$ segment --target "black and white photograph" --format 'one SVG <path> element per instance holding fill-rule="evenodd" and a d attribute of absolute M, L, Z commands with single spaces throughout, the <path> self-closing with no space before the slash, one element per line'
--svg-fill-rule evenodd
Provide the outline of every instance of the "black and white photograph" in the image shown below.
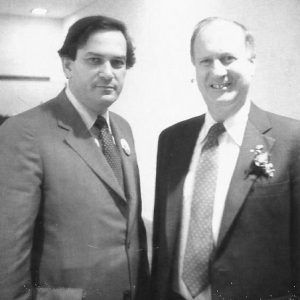
<path fill-rule="evenodd" d="M 300 0 L 60 0 L 0 0 L 0 300 L 300 300 L 300 63 Z"/>

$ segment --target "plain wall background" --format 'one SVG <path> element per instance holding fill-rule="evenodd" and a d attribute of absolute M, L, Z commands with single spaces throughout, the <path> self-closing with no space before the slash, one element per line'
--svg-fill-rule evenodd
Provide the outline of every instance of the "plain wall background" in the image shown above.
<path fill-rule="evenodd" d="M 56 51 L 63 41 L 62 20 L 56 19 L 47 19 L 23 17 L 0 15 L 0 75 L 46 76 L 51 77 L 51 81 L 47 82 L 23 81 L 0 81 L 0 113 L 3 114 L 13 115 L 37 105 L 45 101 L 54 95 L 56 91 L 64 86 L 64 77 L 61 71 L 60 64 Z"/>
<path fill-rule="evenodd" d="M 236 20 L 247 26 L 254 34 L 257 46 L 256 75 L 253 82 L 252 97 L 253 101 L 263 108 L 284 115 L 300 119 L 300 91 L 298 84 L 300 77 L 300 0 L 252 0 L 247 2 L 243 0 L 118 0 L 100 0 L 64 20 L 38 19 L 0 16 L 0 74 L 7 74 L 51 76 L 51 81 L 47 83 L 41 82 L 28 83 L 17 81 L 12 82 L 0 81 L 0 113 L 14 114 L 19 112 L 55 96 L 64 85 L 64 79 L 59 58 L 56 52 L 60 47 L 68 27 L 78 18 L 86 15 L 103 14 L 121 19 L 127 24 L 136 46 L 137 64 L 128 73 L 123 93 L 112 109 L 127 118 L 133 127 L 140 169 L 143 201 L 143 215 L 148 219 L 152 219 L 157 141 L 159 133 L 166 127 L 179 121 L 205 112 L 205 106 L 195 83 L 190 82 L 194 77 L 194 71 L 190 62 L 189 51 L 190 36 L 196 23 L 203 18 L 210 16 L 219 16 Z"/>

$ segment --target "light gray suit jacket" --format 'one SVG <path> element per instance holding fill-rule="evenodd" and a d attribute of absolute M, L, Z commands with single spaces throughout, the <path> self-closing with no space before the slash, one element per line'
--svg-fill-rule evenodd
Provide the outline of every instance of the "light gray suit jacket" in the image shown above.
<path fill-rule="evenodd" d="M 125 192 L 120 186 L 105 158 L 93 139 L 83 122 L 63 91 L 54 99 L 31 110 L 9 119 L 0 129 L 0 284 L 0 292 L 2 300 L 23 299 L 105 299 L 109 300 L 130 299 L 144 299 L 142 292 L 146 292 L 148 268 L 146 249 L 146 237 L 141 215 L 141 206 L 139 177 L 133 138 L 129 124 L 118 115 L 111 113 L 110 120 L 113 133 L 121 155 L 124 173 Z M 130 155 L 126 155 L 119 142 L 122 138 L 126 140 L 131 150 Z"/>

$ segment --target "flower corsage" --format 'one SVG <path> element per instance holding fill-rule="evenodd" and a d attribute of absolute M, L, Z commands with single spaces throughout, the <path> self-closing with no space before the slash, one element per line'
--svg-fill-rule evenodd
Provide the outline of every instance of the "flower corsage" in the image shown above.
<path fill-rule="evenodd" d="M 253 149 L 249 150 L 254 153 L 254 157 L 251 166 L 249 174 L 251 174 L 259 176 L 263 176 L 267 178 L 271 178 L 274 176 L 275 170 L 273 165 L 270 161 L 270 157 L 269 153 L 264 151 L 263 149 L 263 145 L 258 145 Z"/>

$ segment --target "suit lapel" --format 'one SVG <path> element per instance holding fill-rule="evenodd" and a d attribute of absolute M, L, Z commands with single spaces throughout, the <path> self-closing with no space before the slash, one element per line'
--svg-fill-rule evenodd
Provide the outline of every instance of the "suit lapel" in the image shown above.
<path fill-rule="evenodd" d="M 105 158 L 103 154 L 96 145 L 93 138 L 86 127 L 81 118 L 76 110 L 67 98 L 64 92 L 59 95 L 58 108 L 56 111 L 58 116 L 58 126 L 67 131 L 64 140 L 85 162 L 101 179 L 125 201 L 125 195 Z"/>
<path fill-rule="evenodd" d="M 166 231 L 168 243 L 168 249 L 170 257 L 174 254 L 173 251 L 176 247 L 177 240 L 181 223 L 183 198 L 184 183 L 188 172 L 192 157 L 199 133 L 204 121 L 204 115 L 202 115 L 185 124 L 185 125 L 181 130 L 176 137 L 172 137 L 167 146 L 167 151 L 166 155 L 169 155 L 170 159 L 166 157 L 162 159 L 167 159 L 168 163 L 165 168 L 170 168 L 167 178 L 162 178 L 167 182 L 161 182 L 162 185 L 166 184 L 168 187 L 168 196 L 165 209 L 166 213 Z"/>
<path fill-rule="evenodd" d="M 249 117 L 239 155 L 237 162 L 231 181 L 226 199 L 224 211 L 220 229 L 219 239 L 218 237 L 217 247 L 219 247 L 223 241 L 242 206 L 249 192 L 251 187 L 256 180 L 256 176 L 250 176 L 247 174 L 253 159 L 253 153 L 249 151 L 259 145 L 263 145 L 265 151 L 270 153 L 275 140 L 269 135 L 268 135 L 271 128 L 267 114 L 252 103 L 250 111 Z"/>
<path fill-rule="evenodd" d="M 124 184 L 126 196 L 129 198 L 136 196 L 136 183 L 135 170 L 134 165 L 136 161 L 133 158 L 134 154 L 134 145 L 130 143 L 132 137 L 125 133 L 125 131 L 119 123 L 117 119 L 113 113 L 110 113 L 110 121 L 114 137 L 115 137 L 115 142 L 118 149 L 121 157 L 124 176 Z M 121 140 L 125 141 L 129 147 L 130 153 L 126 154 L 121 144 Z"/>
<path fill-rule="evenodd" d="M 124 187 L 127 201 L 129 206 L 128 227 L 128 232 L 132 231 L 131 230 L 131 226 L 133 225 L 136 218 L 138 203 L 140 199 L 139 184 L 139 177 L 136 160 L 134 152 L 134 146 L 131 142 L 133 136 L 129 136 L 129 133 L 126 134 L 125 128 L 119 123 L 117 117 L 112 113 L 110 113 L 110 121 L 116 144 L 120 152 L 122 163 L 124 179 Z M 121 144 L 121 140 L 125 141 L 129 145 L 130 153 L 126 154 Z"/>

